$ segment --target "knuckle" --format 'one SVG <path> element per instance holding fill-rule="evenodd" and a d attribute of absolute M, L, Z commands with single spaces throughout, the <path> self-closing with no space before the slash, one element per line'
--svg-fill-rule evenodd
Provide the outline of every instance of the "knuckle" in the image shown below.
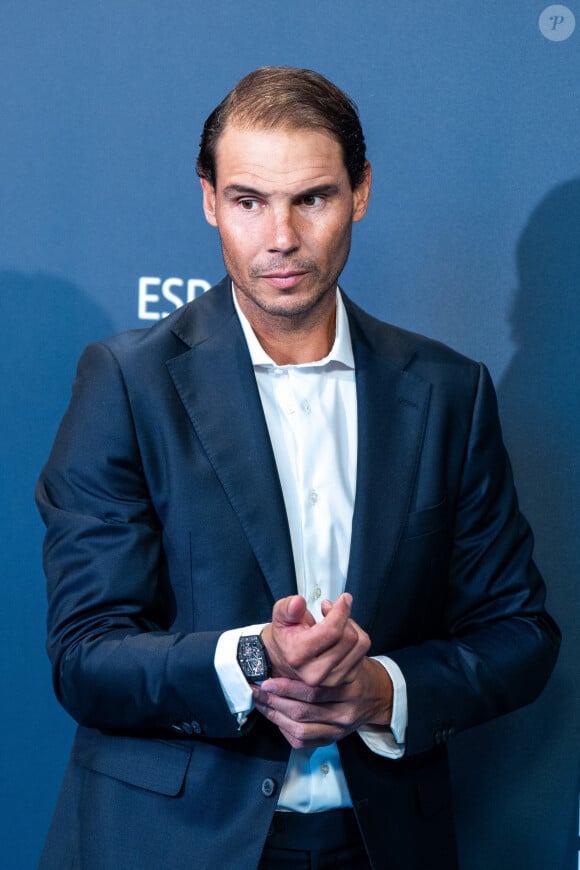
<path fill-rule="evenodd" d="M 342 729 L 349 728 L 353 723 L 353 717 L 352 712 L 350 708 L 348 708 L 339 713 L 336 717 L 336 724 Z"/>
<path fill-rule="evenodd" d="M 293 731 L 293 735 L 294 739 L 298 741 L 301 745 L 305 745 L 308 735 L 308 727 L 305 723 L 299 722 L 295 724 Z"/>
<path fill-rule="evenodd" d="M 307 703 L 301 703 L 299 709 L 299 713 L 298 717 L 301 722 L 305 723 L 309 722 L 312 718 L 312 708 L 311 703 L 305 702 Z"/>
<path fill-rule="evenodd" d="M 285 658 L 287 663 L 292 670 L 297 670 L 302 664 L 302 657 L 298 650 L 291 647 L 287 652 Z"/>
<path fill-rule="evenodd" d="M 317 686 L 308 687 L 308 688 L 305 694 L 305 700 L 310 704 L 315 703 L 318 699 L 318 694 L 319 694 Z"/>
<path fill-rule="evenodd" d="M 343 629 L 337 625 L 328 625 L 328 638 L 332 645 L 334 645 L 340 641 L 344 634 L 345 629 Z"/>
<path fill-rule="evenodd" d="M 357 642 L 359 638 L 359 633 L 353 623 L 349 622 L 345 627 L 344 631 L 344 635 L 349 641 L 353 642 Z"/>
<path fill-rule="evenodd" d="M 306 670 L 302 676 L 302 680 L 307 687 L 311 691 L 315 690 L 318 685 L 323 681 L 325 674 L 319 667 L 313 667 Z"/>
<path fill-rule="evenodd" d="M 344 679 L 340 673 L 329 673 L 324 679 L 320 681 L 320 685 L 327 689 L 332 689 L 337 687 L 343 684 Z"/>

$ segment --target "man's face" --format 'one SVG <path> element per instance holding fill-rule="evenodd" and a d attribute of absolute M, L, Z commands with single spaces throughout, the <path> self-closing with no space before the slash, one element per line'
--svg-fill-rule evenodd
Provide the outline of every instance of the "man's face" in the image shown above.
<path fill-rule="evenodd" d="M 333 293 L 349 252 L 352 223 L 361 219 L 366 212 L 370 187 L 370 167 L 365 181 L 352 191 L 339 142 L 327 132 L 310 129 L 244 129 L 228 125 L 218 140 L 216 152 L 216 187 L 202 179 L 204 210 L 207 221 L 218 228 L 226 267 L 234 283 L 240 304 L 250 322 L 272 316 L 308 318 L 309 313 L 314 316 L 321 301 Z"/>

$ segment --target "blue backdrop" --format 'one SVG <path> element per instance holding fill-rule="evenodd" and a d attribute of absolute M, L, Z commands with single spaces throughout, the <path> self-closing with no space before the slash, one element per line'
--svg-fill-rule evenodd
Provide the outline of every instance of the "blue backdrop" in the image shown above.
<path fill-rule="evenodd" d="M 313 67 L 340 84 L 358 102 L 376 175 L 370 213 L 354 232 L 353 252 L 342 282 L 354 298 L 375 315 L 443 340 L 488 364 L 495 380 L 523 507 L 537 533 L 537 559 L 550 587 L 550 606 L 566 638 L 556 672 L 543 697 L 532 707 L 458 737 L 451 746 L 461 870 L 567 870 L 578 865 L 578 563 L 580 288 L 580 2 L 552 8 L 532 0 L 488 0 L 484 3 L 369 0 L 301 0 L 279 5 L 266 1 L 139 0 L 3 0 L 0 9 L 0 159 L 2 411 L 3 605 L 0 616 L 1 721 L 2 867 L 19 869 L 35 867 L 64 768 L 73 726 L 53 698 L 43 646 L 45 607 L 40 555 L 42 528 L 31 500 L 34 484 L 66 405 L 78 355 L 86 342 L 129 327 L 146 326 L 223 275 L 217 236 L 203 219 L 194 164 L 200 130 L 207 114 L 242 75 L 261 64 Z"/>

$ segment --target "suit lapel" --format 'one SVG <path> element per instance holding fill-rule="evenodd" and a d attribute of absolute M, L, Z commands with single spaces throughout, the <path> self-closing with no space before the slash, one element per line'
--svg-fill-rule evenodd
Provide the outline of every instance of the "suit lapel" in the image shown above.
<path fill-rule="evenodd" d="M 172 329 L 190 348 L 167 363 L 172 379 L 202 446 L 232 506 L 236 511 L 275 600 L 297 592 L 286 512 L 272 448 L 246 343 L 232 304 L 227 280 L 185 310 Z M 358 423 L 357 483 L 347 584 L 355 599 L 353 617 L 369 631 L 385 588 L 408 511 L 422 444 L 431 385 L 404 369 L 411 357 L 404 344 L 395 340 L 396 333 L 377 323 L 345 298 L 356 365 Z"/>
<path fill-rule="evenodd" d="M 406 348 L 395 341 L 389 346 L 387 328 L 383 325 L 377 331 L 376 322 L 347 302 L 356 368 L 357 390 L 358 440 L 357 484 L 347 585 L 354 598 L 353 617 L 369 632 L 379 611 L 379 601 L 388 582 L 391 566 L 409 509 L 423 438 L 431 385 L 403 369 L 412 357 Z M 393 329 L 391 339 L 397 335 Z"/>
<path fill-rule="evenodd" d="M 296 592 L 296 583 L 286 514 L 276 466 L 252 366 L 242 330 L 232 305 L 228 282 L 223 282 L 197 302 L 175 326 L 174 332 L 190 346 L 189 350 L 168 361 L 168 369 L 200 442 L 243 528 L 275 600 Z"/>

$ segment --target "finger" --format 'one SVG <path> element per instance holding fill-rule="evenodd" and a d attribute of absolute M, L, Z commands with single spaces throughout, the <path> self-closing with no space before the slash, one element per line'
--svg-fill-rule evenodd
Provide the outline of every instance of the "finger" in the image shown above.
<path fill-rule="evenodd" d="M 317 624 L 306 607 L 305 599 L 301 596 L 292 596 L 276 602 L 271 623 L 263 629 L 262 636 L 273 664 L 273 672 L 278 676 L 299 678 L 312 685 L 327 681 L 330 674 L 338 669 L 331 679 L 332 684 L 338 684 L 346 672 L 350 670 L 367 649 L 362 647 L 359 637 L 361 630 L 350 618 L 352 599 L 351 593 L 343 593 L 330 607 L 325 618 Z"/>
<path fill-rule="evenodd" d="M 356 642 L 348 649 L 344 653 L 327 673 L 321 677 L 317 685 L 321 687 L 336 687 L 353 682 L 357 677 L 358 671 L 370 648 L 371 643 L 368 634 L 358 627 L 355 623 L 351 623 L 351 626 L 356 633 Z"/>
<path fill-rule="evenodd" d="M 263 629 L 262 636 L 272 660 L 278 667 L 273 671 L 278 675 L 304 679 L 311 684 L 325 678 L 332 669 L 344 659 L 358 642 L 358 632 L 354 627 L 348 625 L 348 617 L 338 612 L 333 611 L 326 620 L 308 627 L 293 625 L 281 625 L 279 621 L 274 621 Z"/>
<path fill-rule="evenodd" d="M 259 700 L 263 703 L 269 704 L 272 696 L 276 696 L 299 701 L 314 702 L 318 700 L 326 700 L 318 693 L 322 691 L 299 680 L 280 677 L 274 677 L 267 680 L 260 684 L 260 686 L 253 685 L 252 690 L 254 701 Z M 330 694 L 331 690 L 323 690 Z"/>
<path fill-rule="evenodd" d="M 340 740 L 356 729 L 357 723 L 345 705 L 314 705 L 302 704 L 282 698 L 272 698 L 270 704 L 256 703 L 256 709 L 271 722 L 276 725 L 294 748 L 311 748 Z"/>
<path fill-rule="evenodd" d="M 272 616 L 272 621 L 284 626 L 297 625 L 304 623 L 308 625 L 315 625 L 315 620 L 307 609 L 306 601 L 303 596 L 295 595 L 281 599 L 275 603 Z"/>
<path fill-rule="evenodd" d="M 315 686 L 330 682 L 334 684 L 341 682 L 345 671 L 345 666 L 341 663 L 346 662 L 346 670 L 351 670 L 353 659 L 361 658 L 361 653 L 356 652 L 352 656 L 352 650 L 357 646 L 358 640 L 356 633 L 348 629 L 339 639 L 326 631 L 323 636 L 303 638 L 301 643 L 291 646 L 287 652 L 286 660 L 290 668 L 290 672 L 279 672 L 276 676 L 287 676 L 295 679 L 299 679 L 311 686 Z M 309 634 L 314 634 L 316 627 Z"/>
<path fill-rule="evenodd" d="M 287 728 L 283 725 L 277 725 L 281 733 L 293 749 L 303 749 L 312 750 L 335 743 L 343 736 L 340 732 L 335 729 L 325 727 L 303 726 L 297 726 L 291 722 Z"/>
<path fill-rule="evenodd" d="M 254 701 L 259 701 L 264 704 L 269 705 L 274 703 L 273 698 L 277 697 L 314 704 L 322 704 L 351 702 L 356 695 L 356 691 L 350 683 L 335 687 L 313 687 L 301 681 L 284 678 L 270 678 L 258 686 L 252 686 Z"/>
<path fill-rule="evenodd" d="M 266 625 L 262 632 L 262 638 L 269 655 L 274 673 L 288 673 L 288 666 L 287 655 L 288 649 L 301 650 L 300 636 L 307 633 L 316 623 L 311 613 L 307 610 L 306 601 L 302 596 L 295 595 L 278 600 L 274 605 L 272 613 L 272 622 Z"/>
<path fill-rule="evenodd" d="M 344 614 L 347 619 L 350 615 L 352 608 L 353 598 L 351 594 L 352 593 L 344 592 L 333 602 L 327 599 L 324 600 L 322 604 L 322 609 L 325 611 L 324 616 L 328 615 L 331 611 L 336 610 Z"/>
<path fill-rule="evenodd" d="M 287 699 L 277 698 L 274 705 L 258 703 L 254 706 L 262 715 L 286 733 L 291 734 L 295 740 L 301 741 L 303 746 L 312 741 L 317 741 L 325 736 L 330 743 L 337 737 L 341 729 L 330 715 L 327 719 L 320 716 L 315 706 L 310 710 L 308 705 L 301 705 L 297 702 L 292 702 Z"/>
<path fill-rule="evenodd" d="M 370 638 L 357 624 L 349 620 L 340 641 L 320 654 L 305 662 L 298 675 L 300 679 L 311 686 L 337 686 L 355 679 L 357 669 L 361 664 L 370 648 Z"/>
<path fill-rule="evenodd" d="M 322 602 L 321 607 L 321 612 L 323 617 L 326 617 L 332 608 L 333 604 L 332 602 L 327 599 L 326 599 Z"/>
<path fill-rule="evenodd" d="M 349 632 L 345 637 L 345 630 L 349 622 L 352 602 L 352 596 L 348 593 L 343 593 L 332 605 L 327 614 L 322 621 L 316 624 L 303 638 L 309 657 L 316 657 L 338 645 L 344 640 L 348 649 L 356 640 L 353 634 Z"/>

